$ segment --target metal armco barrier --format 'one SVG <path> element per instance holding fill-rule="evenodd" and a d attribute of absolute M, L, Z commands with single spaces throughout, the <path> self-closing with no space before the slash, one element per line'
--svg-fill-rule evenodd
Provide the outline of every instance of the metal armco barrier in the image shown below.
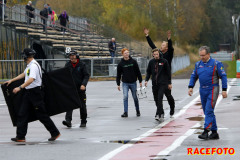
<path fill-rule="evenodd" d="M 190 64 L 190 59 L 189 55 L 186 55 L 182 56 L 177 56 L 173 58 L 172 63 L 172 73 L 176 73 L 175 72 L 185 68 L 189 66 Z"/>

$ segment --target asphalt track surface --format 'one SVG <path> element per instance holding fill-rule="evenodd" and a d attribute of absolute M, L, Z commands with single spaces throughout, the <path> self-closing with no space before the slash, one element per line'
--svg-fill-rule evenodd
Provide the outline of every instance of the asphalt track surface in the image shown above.
<path fill-rule="evenodd" d="M 239 126 L 240 118 L 240 79 L 228 79 L 229 86 L 227 99 L 222 99 L 220 94 L 215 111 L 220 139 L 218 140 L 200 140 L 197 137 L 202 131 L 204 117 L 199 99 L 198 86 L 197 82 L 192 98 L 187 95 L 187 91 L 188 79 L 174 79 L 172 93 L 175 99 L 176 107 L 174 117 L 169 117 L 169 106 L 164 96 L 164 101 L 165 119 L 160 122 L 154 119 L 156 109 L 152 94 L 151 82 L 147 89 L 147 98 L 139 99 L 140 105 L 141 116 L 137 117 L 135 112 L 133 100 L 129 93 L 129 114 L 128 118 L 121 118 L 120 116 L 123 112 L 123 94 L 117 90 L 116 81 L 89 82 L 87 89 L 87 98 L 88 122 L 86 128 L 79 128 L 79 109 L 75 110 L 73 116 L 73 127 L 69 129 L 62 125 L 65 114 L 61 114 L 51 117 L 61 132 L 61 136 L 56 142 L 47 142 L 50 135 L 39 121 L 30 123 L 25 143 L 10 142 L 10 138 L 15 137 L 16 129 L 12 125 L 8 111 L 2 93 L 0 93 L 0 160 L 46 160 L 95 160 L 99 159 L 104 160 L 108 159 L 121 160 L 129 160 L 166 159 L 170 160 L 203 159 L 240 159 L 240 151 L 239 147 L 240 141 L 240 124 Z M 221 155 L 215 152 L 211 153 L 215 148 L 220 150 L 227 150 L 226 155 L 223 151 Z M 188 153 L 189 149 L 193 150 L 192 154 Z M 206 150 L 210 150 L 211 152 L 208 156 Z M 202 153 L 194 152 L 202 149 Z M 234 148 L 234 154 L 231 153 Z"/>

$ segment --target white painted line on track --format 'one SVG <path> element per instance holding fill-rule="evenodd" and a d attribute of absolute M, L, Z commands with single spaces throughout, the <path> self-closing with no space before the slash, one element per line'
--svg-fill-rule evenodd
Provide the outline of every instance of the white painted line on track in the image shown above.
<path fill-rule="evenodd" d="M 8 104 L 0 104 L 0 106 L 3 106 Z"/>
<path fill-rule="evenodd" d="M 170 118 L 157 126 L 154 128 L 150 130 L 136 138 L 135 138 L 130 141 L 137 141 L 143 138 L 147 137 L 161 128 L 170 122 L 176 119 L 180 116 L 185 113 L 188 108 L 194 104 L 199 100 L 200 96 L 198 96 L 188 104 L 181 109 L 178 113 L 171 118 Z M 99 159 L 100 160 L 106 160 L 110 159 L 115 156 L 115 155 L 128 148 L 132 146 L 134 144 L 124 144 L 124 145 L 110 152 L 104 156 Z"/>
<path fill-rule="evenodd" d="M 198 96 L 188 104 L 181 109 L 177 114 L 160 124 L 156 127 L 155 128 L 150 130 L 136 138 L 135 138 L 130 141 L 137 141 L 150 135 L 170 122 L 174 120 L 180 116 L 185 113 L 188 108 L 197 102 L 200 97 L 201 96 Z M 168 155 L 171 151 L 175 150 L 178 146 L 180 146 L 183 141 L 188 137 L 193 134 L 196 129 L 190 129 L 182 136 L 181 136 L 172 143 L 172 145 L 160 152 L 154 159 L 160 155 Z M 126 149 L 132 146 L 134 144 L 124 144 L 124 145 L 110 152 L 104 156 L 99 159 L 100 160 L 108 160 L 112 158 L 117 154 Z M 217 106 L 222 99 L 223 99 L 221 95 L 220 98 L 219 97 L 215 107 L 217 107 Z M 200 122 L 195 125 L 192 127 L 199 126 L 200 126 Z M 232 86 L 228 86 L 228 88 L 227 93 L 228 93 L 231 87 Z M 236 78 L 230 82 L 236 81 Z"/>

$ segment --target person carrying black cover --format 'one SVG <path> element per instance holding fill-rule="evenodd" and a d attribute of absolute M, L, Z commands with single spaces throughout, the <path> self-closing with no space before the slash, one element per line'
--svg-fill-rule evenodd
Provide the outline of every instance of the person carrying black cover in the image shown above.
<path fill-rule="evenodd" d="M 163 120 L 164 116 L 163 103 L 163 94 L 167 94 L 165 93 L 172 89 L 171 78 L 170 68 L 167 60 L 161 57 L 158 49 L 154 49 L 152 50 L 154 58 L 151 60 L 150 60 L 147 68 L 147 72 L 145 80 L 145 85 L 147 88 L 147 84 L 151 76 L 152 78 L 152 90 L 154 98 L 157 108 L 157 110 L 155 118 L 157 120 Z"/>
<path fill-rule="evenodd" d="M 65 67 L 69 67 L 71 71 L 78 93 L 81 103 L 82 101 L 82 106 L 80 106 L 80 114 L 81 122 L 80 127 L 86 127 L 87 119 L 86 97 L 86 88 L 89 78 L 90 77 L 85 65 L 82 61 L 81 63 L 79 56 L 78 56 L 76 51 L 71 51 L 69 54 L 70 61 L 66 63 Z M 61 123 L 64 123 L 62 124 L 70 128 L 72 126 L 71 122 L 72 120 L 72 116 L 73 110 L 69 110 L 71 111 L 66 112 L 65 120 Z"/>
<path fill-rule="evenodd" d="M 129 50 L 125 48 L 121 50 L 123 57 L 117 67 L 117 75 L 116 80 L 119 92 L 120 90 L 120 81 L 121 79 L 123 83 L 122 84 L 124 99 L 123 98 L 124 106 L 124 113 L 120 116 L 123 117 L 128 117 L 128 93 L 129 89 L 131 90 L 135 105 L 136 111 L 136 115 L 140 117 L 139 103 L 136 92 L 137 92 L 137 84 L 136 82 L 138 78 L 140 85 L 141 88 L 142 86 L 142 76 L 138 65 L 136 60 L 135 60 L 130 56 L 129 55 Z"/>
<path fill-rule="evenodd" d="M 172 45 L 171 36 L 171 31 L 168 31 L 167 34 L 167 40 L 169 41 L 163 41 L 161 45 L 160 51 L 162 54 L 163 58 L 167 60 L 170 68 L 170 73 L 171 71 L 171 65 L 173 57 L 174 49 Z M 170 106 L 170 116 L 173 116 L 174 114 L 175 105 L 175 101 L 171 93 L 171 90 L 166 90 L 166 92 L 164 93 Z M 149 45 L 152 49 L 158 49 L 152 41 L 149 35 L 149 30 L 146 28 L 144 28 L 144 32 L 146 36 L 147 41 Z"/>
<path fill-rule="evenodd" d="M 25 78 L 25 80 L 23 84 L 13 89 L 13 93 L 16 94 L 21 90 L 23 90 L 23 98 L 22 103 L 20 109 L 18 113 L 17 124 L 17 135 L 15 138 L 11 138 L 12 141 L 19 142 L 25 142 L 25 137 L 27 133 L 28 123 L 29 114 L 31 109 L 33 109 L 35 113 L 36 116 L 45 127 L 50 133 L 52 137 L 47 140 L 50 141 L 54 141 L 60 136 L 60 132 L 59 131 L 56 127 L 54 123 L 50 118 L 47 113 L 45 108 L 43 92 L 41 88 L 42 84 L 42 73 L 41 68 L 37 61 L 33 58 L 36 53 L 35 51 L 29 48 L 25 48 L 22 53 L 24 58 L 24 60 L 27 64 L 27 66 L 24 72 L 16 77 L 4 83 L 8 85 L 15 81 Z"/>

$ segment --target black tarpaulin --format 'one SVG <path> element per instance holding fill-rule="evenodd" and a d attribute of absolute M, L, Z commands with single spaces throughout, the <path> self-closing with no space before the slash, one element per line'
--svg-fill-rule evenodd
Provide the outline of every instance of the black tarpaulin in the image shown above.
<path fill-rule="evenodd" d="M 78 93 L 73 80 L 70 70 L 67 68 L 63 68 L 61 69 L 60 69 L 43 74 L 43 88 L 45 96 L 43 97 L 45 97 L 44 102 L 45 100 L 45 107 L 49 116 L 50 116 L 62 113 L 71 110 L 81 107 L 81 102 L 79 98 Z M 19 93 L 15 94 L 12 93 L 12 90 L 16 87 L 20 86 L 24 81 L 24 79 L 21 79 L 12 83 L 8 86 L 4 85 L 1 85 L 2 90 L 8 107 L 11 119 L 14 126 L 16 126 L 17 116 L 18 111 L 21 103 L 22 97 L 24 91 L 20 91 Z M 29 122 L 31 122 L 37 120 L 34 114 L 33 110 L 31 110 L 30 113 Z"/>

